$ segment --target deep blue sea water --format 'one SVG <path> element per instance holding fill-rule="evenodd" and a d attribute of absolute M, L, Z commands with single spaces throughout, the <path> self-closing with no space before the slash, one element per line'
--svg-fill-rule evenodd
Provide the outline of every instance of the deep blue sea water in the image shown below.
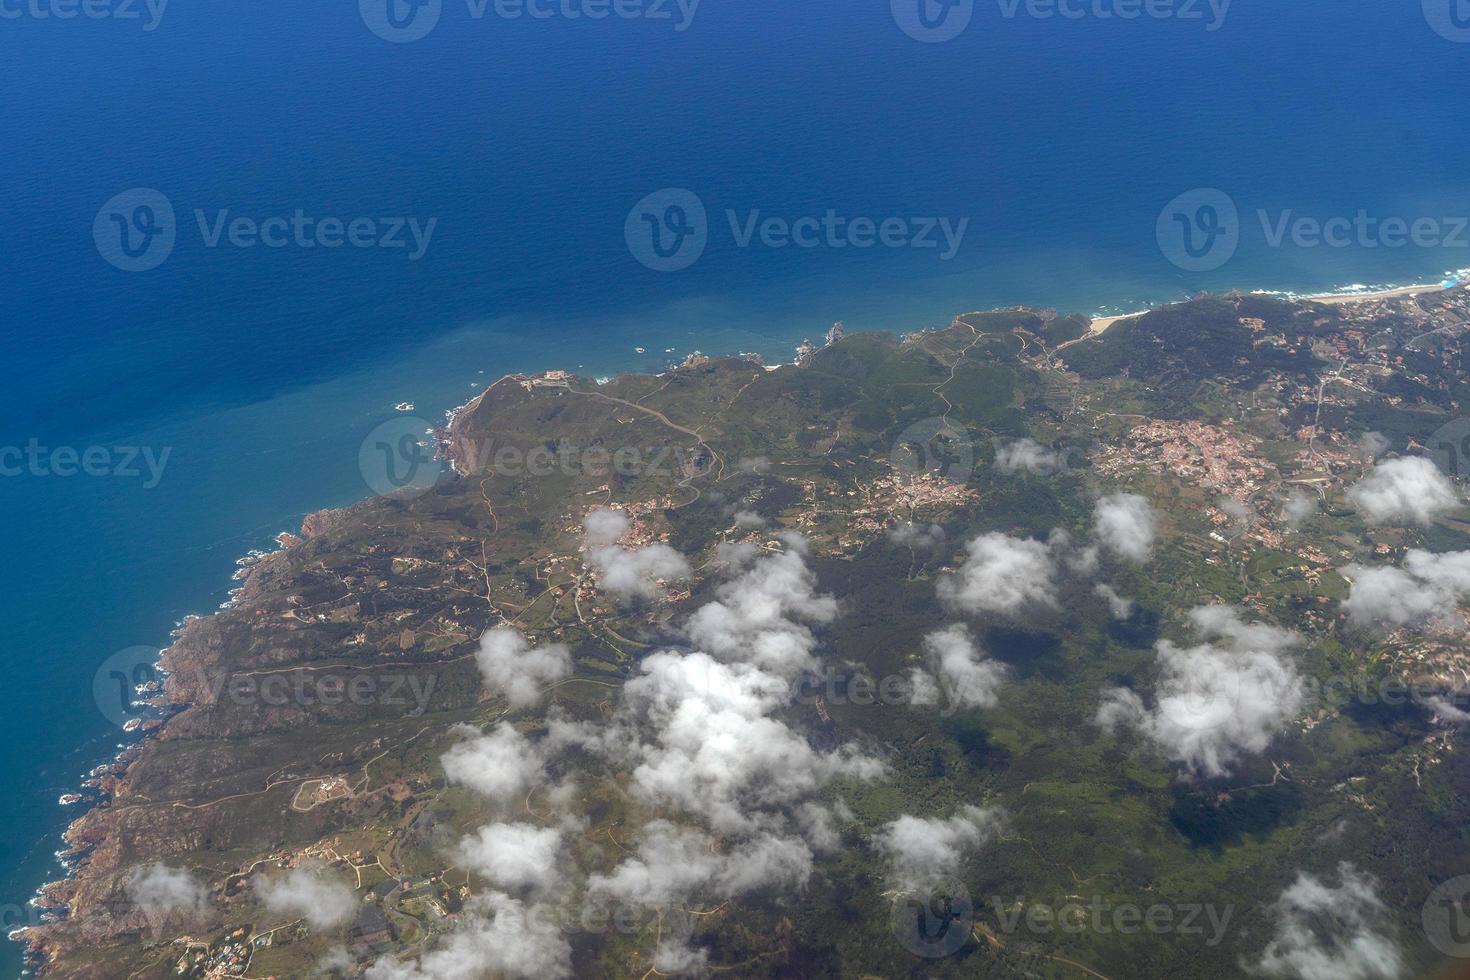
<path fill-rule="evenodd" d="M 1422 282 L 1470 265 L 1470 235 L 1440 221 L 1447 246 L 1273 247 L 1255 215 L 1443 219 L 1470 214 L 1470 135 L 1463 126 L 1470 48 L 1433 31 L 1418 0 L 1237 0 L 1214 31 L 1211 20 L 1005 17 L 997 0 L 977 3 L 969 29 L 945 43 L 918 43 L 898 28 L 888 0 L 703 0 L 690 22 L 606 19 L 472 17 L 465 0 L 445 0 L 435 30 L 415 43 L 391 44 L 367 30 L 357 4 L 174 0 L 152 31 L 143 20 L 36 17 L 52 0 L 0 0 L 0 229 L 0 323 L 6 366 L 0 392 L 0 447 L 142 446 L 171 453 L 155 487 L 143 476 L 0 475 L 4 552 L 0 580 L 8 708 L 0 717 L 5 834 L 0 835 L 0 902 L 13 926 L 33 888 L 59 871 L 51 857 L 68 814 L 54 802 L 122 740 L 93 700 L 93 674 L 114 650 L 165 645 L 176 621 L 224 600 L 235 558 L 316 509 L 365 496 L 357 461 L 362 438 L 404 399 L 432 420 L 505 371 L 561 366 L 597 374 L 663 367 L 667 349 L 781 353 L 840 318 L 852 329 L 936 327 L 961 310 L 1028 302 L 1079 311 L 1134 309 L 1212 286 L 1321 291 L 1348 284 Z M 437 224 L 421 259 L 394 248 L 208 247 L 194 215 L 405 218 Z M 725 215 L 786 218 L 968 219 L 961 249 L 946 262 L 932 249 L 738 246 Z M 710 216 L 703 257 L 678 273 L 646 269 L 629 250 L 624 224 L 637 201 L 666 187 L 693 191 Z M 103 260 L 93 234 L 103 203 L 134 187 L 160 191 L 176 213 L 174 250 L 152 271 L 126 272 Z M 1230 262 L 1195 272 L 1170 262 L 1155 229 L 1166 203 L 1196 188 L 1219 188 L 1237 208 L 1241 243 Z M 1202 237 L 1212 226 L 1193 198 L 1185 215 Z M 112 213 L 142 220 L 130 199 Z M 19 969 L 6 949 L 0 975 Z"/>

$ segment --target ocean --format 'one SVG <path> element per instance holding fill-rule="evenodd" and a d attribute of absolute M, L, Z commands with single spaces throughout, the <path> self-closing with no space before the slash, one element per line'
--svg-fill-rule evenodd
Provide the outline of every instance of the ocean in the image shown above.
<path fill-rule="evenodd" d="M 662 367 L 694 350 L 779 356 L 841 319 L 850 330 L 939 327 L 963 310 L 1026 303 L 1085 313 L 1130 311 L 1215 287 L 1321 292 L 1347 286 L 1432 282 L 1470 265 L 1470 136 L 1461 124 L 1470 77 L 1470 38 L 1446 2 L 1157 3 L 1133 20 L 1116 0 L 919 4 L 919 0 L 642 0 L 435 0 L 412 17 L 404 0 L 325 4 L 101 2 L 68 19 L 63 0 L 0 1 L 0 123 L 8 166 L 0 169 L 0 315 L 8 367 L 0 394 L 0 509 L 5 525 L 0 601 L 11 708 L 0 717 L 7 834 L 0 836 L 0 911 L 10 929 L 27 922 L 33 889 L 61 872 L 53 856 L 71 810 L 56 801 L 127 741 L 94 681 L 115 652 L 166 645 L 176 623 L 226 600 L 236 559 L 314 511 L 369 495 L 358 452 L 374 427 L 399 416 L 430 424 L 504 372 L 562 367 L 592 376 Z M 19 971 L 18 949 L 5 949 L 0 974 Z"/>

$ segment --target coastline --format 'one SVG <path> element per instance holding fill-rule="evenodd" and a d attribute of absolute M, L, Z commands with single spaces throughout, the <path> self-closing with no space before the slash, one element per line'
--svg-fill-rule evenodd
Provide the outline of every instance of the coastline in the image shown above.
<path fill-rule="evenodd" d="M 1388 288 L 1364 292 L 1337 292 L 1308 296 L 1279 295 L 1294 300 L 1339 305 L 1401 299 L 1440 291 L 1453 286 L 1421 284 Z M 124 779 L 130 758 L 137 753 L 145 742 L 162 730 L 171 712 L 164 710 L 154 717 L 154 722 L 126 732 L 130 736 L 136 731 L 137 739 L 118 746 L 119 752 L 87 775 L 94 776 L 104 767 L 112 771 L 114 781 Z M 46 905 L 46 891 L 74 877 L 80 860 L 86 856 L 83 850 L 72 848 L 66 838 L 82 815 L 75 815 L 69 821 L 62 839 L 67 849 L 55 853 L 65 873 L 60 880 L 47 882 L 37 889 L 35 902 L 38 907 L 64 915 L 64 906 Z M 1092 318 L 1088 333 L 1072 343 L 1098 338 L 1116 323 L 1140 317 L 1152 310 L 1142 310 L 1137 312 Z M 517 375 L 513 373 L 503 375 L 479 389 L 470 400 L 446 412 L 445 428 L 452 426 L 456 417 L 481 402 L 495 386 Z M 247 578 L 250 571 L 281 552 L 252 549 L 236 561 L 237 571 L 233 584 Z M 104 791 L 73 802 L 76 809 L 88 811 L 109 801 L 112 793 Z M 171 639 L 175 640 L 196 615 L 192 614 L 178 623 Z M 278 544 L 288 548 L 281 535 L 297 536 L 302 532 L 277 532 Z M 229 608 L 243 584 L 231 589 L 231 599 L 219 608 Z M 26 943 L 22 932 L 11 937 L 17 941 Z M 792 362 L 783 359 L 771 368 Z M 159 651 L 161 658 L 167 649 Z"/>
<path fill-rule="evenodd" d="M 1406 286 L 1395 286 L 1363 291 L 1347 291 L 1300 295 L 1288 292 L 1260 290 L 1252 291 L 1259 294 L 1277 296 L 1291 301 L 1312 302 L 1328 305 L 1342 305 L 1412 297 L 1446 290 L 1462 284 L 1457 277 L 1438 284 L 1421 284 Z M 1118 322 L 1137 318 L 1153 311 L 1146 309 L 1140 311 L 1093 318 L 1089 334 L 1079 339 L 1088 339 L 1102 334 Z"/>

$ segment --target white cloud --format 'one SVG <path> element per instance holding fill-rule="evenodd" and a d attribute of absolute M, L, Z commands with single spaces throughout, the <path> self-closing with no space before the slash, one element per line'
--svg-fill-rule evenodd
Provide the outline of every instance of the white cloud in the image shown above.
<path fill-rule="evenodd" d="M 804 887 L 812 871 L 812 853 L 805 843 L 797 838 L 763 834 L 725 850 L 705 831 L 677 826 L 667 820 L 655 820 L 644 826 L 634 853 L 622 861 L 610 875 L 594 875 L 589 882 L 590 894 L 611 896 L 625 902 L 647 905 L 666 905 L 695 896 L 728 898 L 767 888 L 790 890 Z"/>
<path fill-rule="evenodd" d="M 1384 434 L 1374 431 L 1368 431 L 1363 434 L 1359 442 L 1360 456 L 1366 461 L 1370 462 L 1377 459 L 1392 448 L 1392 442 Z"/>
<path fill-rule="evenodd" d="M 615 544 L 631 529 L 631 521 L 627 514 L 618 510 L 606 508 L 597 508 L 588 513 L 584 522 L 583 544 L 588 549 L 604 548 Z"/>
<path fill-rule="evenodd" d="M 734 515 L 734 524 L 737 529 L 746 530 L 752 530 L 764 528 L 768 522 L 760 514 L 750 510 L 739 510 Z"/>
<path fill-rule="evenodd" d="M 1035 475 L 1046 475 L 1058 472 L 1065 467 L 1065 459 L 1061 454 L 1029 438 L 1023 438 L 999 447 L 994 464 L 999 473 L 1008 475 L 1023 472 Z"/>
<path fill-rule="evenodd" d="M 1157 519 L 1152 507 L 1146 498 L 1136 494 L 1120 493 L 1100 498 L 1095 508 L 1094 516 L 1097 537 L 1104 548 L 1119 558 L 1136 563 L 1145 563 L 1151 558 L 1157 535 Z"/>
<path fill-rule="evenodd" d="M 1442 695 L 1434 695 L 1427 698 L 1425 703 L 1435 714 L 1440 721 L 1452 725 L 1460 726 L 1470 723 L 1470 712 L 1467 712 L 1449 698 Z"/>
<path fill-rule="evenodd" d="M 1282 501 L 1282 509 L 1284 517 L 1292 527 L 1298 527 L 1316 514 L 1318 507 L 1318 502 L 1316 497 L 1299 489 L 1293 489 Z"/>
<path fill-rule="evenodd" d="M 816 851 L 827 854 L 834 854 L 840 850 L 841 841 L 839 824 L 850 823 L 856 818 L 843 801 L 839 800 L 829 806 L 808 801 L 795 808 L 795 816 L 804 837 Z"/>
<path fill-rule="evenodd" d="M 953 705 L 960 708 L 977 707 L 994 707 L 998 702 L 998 690 L 1005 680 L 1006 672 L 1004 665 L 988 659 L 976 644 L 969 629 L 962 625 L 952 625 L 925 636 L 924 645 L 934 671 L 938 676 Z"/>
<path fill-rule="evenodd" d="M 898 887 L 911 891 L 921 891 L 956 873 L 967 854 L 976 849 L 993 837 L 1001 822 L 1001 811 L 969 805 L 949 819 L 923 818 L 906 815 L 885 825 L 876 836 L 875 844 L 888 860 L 890 878 Z"/>
<path fill-rule="evenodd" d="M 927 671 L 917 667 L 911 669 L 908 676 L 910 688 L 909 703 L 913 706 L 929 706 L 941 704 L 942 693 L 937 679 Z"/>
<path fill-rule="evenodd" d="M 283 875 L 260 875 L 254 879 L 253 886 L 268 910 L 278 914 L 305 918 L 313 930 L 326 930 L 342 925 L 351 919 L 359 903 L 355 892 L 346 882 L 333 877 L 322 867 L 298 867 Z"/>
<path fill-rule="evenodd" d="M 598 585 L 618 600 L 647 599 L 656 598 L 661 592 L 663 582 L 688 580 L 692 574 L 688 561 L 683 555 L 668 545 L 657 543 L 633 550 L 612 546 L 592 550 L 587 553 L 587 562 L 598 572 Z"/>
<path fill-rule="evenodd" d="M 940 598 L 950 607 L 973 613 L 987 612 L 1013 616 L 1033 607 L 1055 607 L 1057 603 L 1055 568 L 1048 545 L 1034 540 L 1013 538 L 999 533 L 987 533 L 976 538 L 967 545 L 968 557 L 955 574 L 940 579 L 937 587 Z"/>
<path fill-rule="evenodd" d="M 706 975 L 708 971 L 708 954 L 706 950 L 693 948 L 681 940 L 669 937 L 662 937 L 656 950 L 653 965 L 659 974 L 667 976 L 696 975 Z"/>
<path fill-rule="evenodd" d="M 132 874 L 125 889 L 131 902 L 151 917 L 177 912 L 188 914 L 201 914 L 207 906 L 207 892 L 204 884 L 186 870 L 171 868 L 159 861 L 144 866 Z"/>
<path fill-rule="evenodd" d="M 790 702 L 790 686 L 779 677 L 750 664 L 723 664 L 701 651 L 685 655 L 664 651 L 645 658 L 640 675 L 624 684 L 624 700 L 646 738 L 625 740 L 639 760 L 632 774 L 635 792 L 653 804 L 674 805 L 700 816 L 721 832 L 748 831 L 759 823 L 758 811 L 796 803 L 838 777 L 874 778 L 883 771 L 880 764 L 846 747 L 830 753 L 817 752 L 802 735 L 769 714 Z"/>
<path fill-rule="evenodd" d="M 761 548 L 752 542 L 722 542 L 716 546 L 715 566 L 722 571 L 732 574 L 742 570 L 761 553 Z"/>
<path fill-rule="evenodd" d="M 1352 583 L 1351 593 L 1343 605 L 1356 625 L 1386 624 L 1392 627 L 1417 626 L 1428 624 L 1453 625 L 1463 622 L 1457 606 L 1470 592 L 1470 551 L 1437 554 L 1415 549 L 1408 552 L 1402 568 L 1350 566 L 1341 571 Z"/>
<path fill-rule="evenodd" d="M 909 522 L 903 522 L 887 530 L 888 539 L 896 544 L 919 550 L 932 550 L 945 540 L 945 531 L 939 524 L 922 525 Z"/>
<path fill-rule="evenodd" d="M 1430 460 L 1424 457 L 1403 457 L 1382 462 L 1347 492 L 1351 501 L 1363 514 L 1366 521 L 1373 524 L 1389 524 L 1409 522 L 1427 526 L 1439 515 L 1458 509 L 1460 501 L 1453 485 Z"/>
<path fill-rule="evenodd" d="M 1132 616 L 1134 609 L 1133 601 L 1122 596 L 1110 585 L 1099 583 L 1094 590 L 1095 594 L 1102 598 L 1108 603 L 1112 616 L 1119 620 L 1127 620 Z"/>
<path fill-rule="evenodd" d="M 557 925 L 560 917 L 554 909 L 525 903 L 497 892 L 470 902 L 464 910 L 462 924 L 439 947 L 422 955 L 418 962 L 392 957 L 379 961 L 366 972 L 367 980 L 480 980 L 488 975 L 555 980 L 571 976 L 571 949 Z"/>
<path fill-rule="evenodd" d="M 458 847 L 458 856 L 470 869 L 487 878 L 500 888 L 515 892 L 530 891 L 545 892 L 555 887 L 562 879 L 562 831 L 557 828 L 541 828 L 528 824 L 493 823 L 480 827 L 476 833 L 462 839 Z"/>
<path fill-rule="evenodd" d="M 503 804 L 509 803 L 535 785 L 543 776 L 543 761 L 537 747 L 508 723 L 502 722 L 491 733 L 481 734 L 465 725 L 457 730 L 468 737 L 455 745 L 440 758 L 449 782 L 465 785 L 491 800 Z"/>
<path fill-rule="evenodd" d="M 481 638 L 476 658 L 486 689 L 504 695 L 512 707 L 520 708 L 532 705 L 540 699 L 542 688 L 569 675 L 572 667 L 570 650 L 563 644 L 547 644 L 535 649 L 517 630 L 503 627 L 487 631 Z"/>
<path fill-rule="evenodd" d="M 1134 691 L 1120 688 L 1107 692 L 1095 720 L 1107 731 L 1123 725 L 1135 727 L 1159 745 L 1169 758 L 1183 762 L 1193 774 L 1213 777 L 1229 774 L 1229 767 L 1244 754 L 1264 752 L 1274 735 L 1294 717 L 1305 699 L 1302 679 L 1285 653 L 1301 641 L 1296 634 L 1269 625 L 1244 623 L 1239 611 L 1229 606 L 1196 607 L 1189 618 L 1206 643 L 1184 649 L 1164 639 L 1156 646 L 1160 673 L 1155 692 L 1155 706 L 1151 711 Z"/>
<path fill-rule="evenodd" d="M 804 542 L 793 536 L 786 537 L 787 550 L 763 557 L 731 582 L 723 583 L 716 591 L 717 600 L 698 609 L 685 625 L 690 639 L 698 648 L 723 660 L 748 662 L 787 678 L 814 667 L 815 637 L 804 623 L 825 624 L 835 619 L 839 608 L 834 597 L 817 594 L 815 576 L 804 562 Z"/>
<path fill-rule="evenodd" d="M 1374 879 L 1344 861 L 1338 868 L 1339 885 L 1331 887 L 1312 875 L 1300 873 L 1295 883 L 1286 889 L 1270 909 L 1276 922 L 1276 932 L 1257 965 L 1257 970 L 1269 976 L 1308 980 L 1394 980 L 1405 973 L 1401 954 L 1391 935 L 1392 919 L 1376 892 Z"/>
<path fill-rule="evenodd" d="M 599 586 L 620 601 L 655 598 L 660 594 L 662 581 L 681 581 L 689 578 L 692 573 L 686 557 L 666 544 L 652 544 L 638 549 L 625 549 L 617 543 L 631 530 L 631 520 L 623 511 L 598 507 L 589 512 L 584 522 L 583 542 L 586 562 L 596 571 Z"/>

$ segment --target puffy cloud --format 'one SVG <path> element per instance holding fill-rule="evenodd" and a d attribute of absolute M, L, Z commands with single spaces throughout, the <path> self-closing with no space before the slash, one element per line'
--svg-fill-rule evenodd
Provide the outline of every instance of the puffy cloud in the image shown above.
<path fill-rule="evenodd" d="M 725 664 L 700 651 L 685 655 L 664 651 L 645 658 L 640 675 L 624 684 L 625 703 L 648 738 L 628 742 L 639 761 L 632 774 L 635 791 L 650 802 L 676 806 L 703 817 L 721 832 L 748 831 L 758 824 L 760 810 L 796 803 L 838 777 L 873 778 L 882 772 L 881 764 L 846 747 L 830 753 L 817 752 L 802 735 L 769 714 L 790 702 L 791 687 L 781 678 L 750 664 Z"/>
<path fill-rule="evenodd" d="M 1078 548 L 1069 533 L 1061 528 L 1054 528 L 1047 539 L 1047 545 L 1059 567 L 1064 564 L 1074 574 L 1084 577 L 1089 577 L 1095 574 L 1100 563 L 1100 549 L 1098 545 L 1092 545 L 1085 548 Z"/>
<path fill-rule="evenodd" d="M 908 676 L 910 690 L 909 703 L 913 706 L 929 706 L 941 704 L 942 693 L 937 679 L 927 671 L 919 668 L 912 668 Z"/>
<path fill-rule="evenodd" d="M 945 540 L 945 530 L 938 524 L 921 525 L 909 522 L 903 522 L 889 529 L 886 535 L 893 543 L 919 550 L 932 550 Z"/>
<path fill-rule="evenodd" d="M 597 571 L 599 586 L 619 600 L 656 598 L 661 592 L 661 582 L 687 580 L 692 574 L 688 561 L 682 554 L 666 544 L 659 543 L 631 550 L 613 546 L 592 550 L 587 553 L 587 561 Z"/>
<path fill-rule="evenodd" d="M 699 830 L 677 826 L 666 820 L 654 820 L 644 827 L 635 851 L 608 875 L 594 875 L 589 882 L 589 893 L 614 897 L 624 902 L 648 905 L 667 905 L 695 895 L 729 898 L 766 888 L 801 889 L 810 877 L 813 858 L 810 850 L 801 839 L 764 833 L 722 852 L 713 837 Z"/>
<path fill-rule="evenodd" d="M 715 566 L 721 570 L 730 573 L 736 573 L 742 570 L 761 553 L 761 548 L 756 544 L 749 542 L 722 542 L 716 546 Z"/>
<path fill-rule="evenodd" d="M 1470 551 L 1437 554 L 1415 549 L 1407 553 L 1403 568 L 1351 566 L 1343 569 L 1343 573 L 1352 583 L 1351 593 L 1343 605 L 1356 625 L 1386 624 L 1393 627 L 1418 626 L 1432 623 L 1454 625 L 1463 622 L 1457 608 L 1466 595 L 1470 595 Z"/>
<path fill-rule="evenodd" d="M 207 892 L 204 884 L 186 870 L 171 868 L 159 861 L 142 867 L 131 876 L 126 887 L 127 894 L 132 903 L 152 918 L 170 913 L 198 914 L 203 912 L 207 904 Z"/>
<path fill-rule="evenodd" d="M 1232 497 L 1225 496 L 1220 498 L 1217 504 L 1220 510 L 1228 516 L 1238 525 L 1249 526 L 1254 520 L 1256 515 L 1253 507 L 1248 502 Z"/>
<path fill-rule="evenodd" d="M 1455 510 L 1461 505 L 1453 485 L 1429 459 L 1424 457 L 1404 457 L 1381 462 L 1366 476 L 1348 490 L 1348 497 L 1371 524 L 1387 524 L 1410 522 L 1427 526 L 1442 514 Z"/>
<path fill-rule="evenodd" d="M 541 828 L 528 824 L 491 823 L 478 829 L 476 833 L 461 840 L 457 856 L 472 870 L 489 879 L 500 888 L 515 892 L 530 891 L 546 892 L 562 881 L 562 831 L 557 828 Z"/>
<path fill-rule="evenodd" d="M 909 891 L 923 891 L 956 872 L 966 855 L 992 838 L 1002 822 L 1000 811 L 968 805 L 950 819 L 922 818 L 906 815 L 885 825 L 875 838 L 875 843 L 888 861 L 890 878 L 899 887 Z"/>
<path fill-rule="evenodd" d="M 1023 438 L 1001 446 L 997 452 L 994 465 L 1000 473 L 1008 475 L 1023 472 L 1035 475 L 1046 475 L 1058 472 L 1065 467 L 1065 459 L 1061 454 L 1029 438 Z"/>
<path fill-rule="evenodd" d="M 839 800 L 829 806 L 807 801 L 796 808 L 795 817 L 804 837 L 816 851 L 829 854 L 838 852 L 841 842 L 839 823 L 851 823 L 856 818 L 843 801 Z"/>
<path fill-rule="evenodd" d="M 967 545 L 968 556 L 955 574 L 940 579 L 937 587 L 940 598 L 950 607 L 973 613 L 987 612 L 1015 616 L 1030 608 L 1057 606 L 1056 571 L 1048 545 L 1034 540 L 1013 538 L 999 533 L 987 533 L 976 538 Z"/>
<path fill-rule="evenodd" d="M 1151 558 L 1157 535 L 1157 518 L 1148 500 L 1137 494 L 1119 493 L 1104 497 L 1096 504 L 1094 515 L 1097 536 L 1102 546 L 1117 557 L 1136 563 L 1145 563 Z"/>
<path fill-rule="evenodd" d="M 998 690 L 1006 676 L 1005 666 L 988 659 L 976 644 L 969 629 L 962 625 L 953 625 L 931 633 L 924 638 L 924 646 L 933 668 L 949 697 L 951 704 L 959 708 L 978 707 L 994 707 L 998 702 Z"/>
<path fill-rule="evenodd" d="M 599 586 L 620 601 L 654 598 L 660 594 L 660 581 L 686 580 L 692 574 L 689 564 L 683 555 L 666 544 L 654 544 L 636 549 L 624 549 L 617 544 L 631 529 L 631 520 L 623 511 L 599 508 L 590 511 L 584 521 L 583 541 L 586 561 L 597 573 Z"/>
<path fill-rule="evenodd" d="M 331 876 L 325 869 L 317 867 L 298 867 L 281 876 L 258 876 L 252 884 L 267 908 L 274 913 L 304 918 L 314 930 L 326 930 L 342 925 L 351 919 L 358 906 L 357 895 L 348 884 Z"/>
<path fill-rule="evenodd" d="M 1293 489 L 1284 498 L 1281 503 L 1283 515 L 1289 524 L 1293 527 L 1298 527 L 1316 514 L 1318 507 L 1317 497 L 1298 489 Z"/>
<path fill-rule="evenodd" d="M 1370 462 L 1376 460 L 1392 448 L 1392 441 L 1382 433 L 1374 431 L 1368 431 L 1363 434 L 1359 441 L 1359 449 L 1361 458 L 1365 461 Z"/>
<path fill-rule="evenodd" d="M 1095 586 L 1094 592 L 1108 603 L 1112 616 L 1119 620 L 1127 620 L 1132 616 L 1134 609 L 1133 601 L 1122 596 L 1110 585 L 1100 583 Z"/>
<path fill-rule="evenodd" d="M 1376 881 L 1346 861 L 1338 867 L 1339 885 L 1332 887 L 1312 875 L 1300 873 L 1295 883 L 1285 890 L 1271 908 L 1277 932 L 1257 964 L 1257 970 L 1269 976 L 1293 978 L 1297 980 L 1394 980 L 1404 974 L 1405 968 L 1400 952 L 1392 936 L 1392 918 L 1376 893 Z"/>
<path fill-rule="evenodd" d="M 502 722 L 491 733 L 481 734 L 465 725 L 457 730 L 468 738 L 455 745 L 440 758 L 449 782 L 465 785 L 494 802 L 504 804 L 530 789 L 543 775 L 543 760 L 537 747 L 508 723 Z"/>
<path fill-rule="evenodd" d="M 560 917 L 545 906 L 530 905 L 497 892 L 467 904 L 460 927 L 449 935 L 439 947 L 423 954 L 417 962 L 393 957 L 381 960 L 367 971 L 367 980 L 479 980 L 488 975 L 555 980 L 571 976 L 571 948 L 556 924 Z"/>
<path fill-rule="evenodd" d="M 1304 701 L 1304 686 L 1295 666 L 1284 654 L 1301 640 L 1295 633 L 1267 625 L 1245 623 L 1238 610 L 1227 606 L 1197 607 L 1190 615 L 1193 626 L 1207 642 L 1185 649 L 1165 640 L 1156 646 L 1160 673 L 1155 693 L 1155 707 L 1150 711 L 1135 692 L 1121 688 L 1106 692 L 1095 721 L 1107 731 L 1122 725 L 1134 726 L 1159 745 L 1170 758 L 1183 762 L 1195 775 L 1215 776 L 1228 775 L 1230 766 L 1244 754 L 1264 752 L 1274 734 L 1295 716 Z"/>
<path fill-rule="evenodd" d="M 589 512 L 584 521 L 583 543 L 586 548 L 591 549 L 603 548 L 616 544 L 631 528 L 630 518 L 622 511 L 606 508 L 598 508 Z"/>
<path fill-rule="evenodd" d="M 767 521 L 760 514 L 750 510 L 739 510 L 734 515 L 733 519 L 736 528 L 743 530 L 753 530 L 763 528 L 767 525 Z"/>
<path fill-rule="evenodd" d="M 836 599 L 816 592 L 816 578 L 804 561 L 804 541 L 788 535 L 785 550 L 762 558 L 732 581 L 721 584 L 716 592 L 717 600 L 700 608 L 689 618 L 685 630 L 694 645 L 722 660 L 748 662 L 788 678 L 814 667 L 815 636 L 804 623 L 825 624 L 835 619 L 838 609 Z"/>
<path fill-rule="evenodd" d="M 486 689 L 504 695 L 512 707 L 520 708 L 532 705 L 540 699 L 541 688 L 569 675 L 572 667 L 570 650 L 563 644 L 547 644 L 535 649 L 517 630 L 503 627 L 487 631 L 481 638 L 476 657 Z"/>
<path fill-rule="evenodd" d="M 1434 695 L 1427 698 L 1425 703 L 1435 714 L 1440 721 L 1452 725 L 1460 726 L 1470 723 L 1470 713 L 1464 710 L 1448 697 L 1441 695 Z"/>
<path fill-rule="evenodd" d="M 693 948 L 682 940 L 666 937 L 662 937 L 655 952 L 653 966 L 659 974 L 670 976 L 691 975 L 705 975 L 708 971 L 708 954 L 706 950 Z"/>

